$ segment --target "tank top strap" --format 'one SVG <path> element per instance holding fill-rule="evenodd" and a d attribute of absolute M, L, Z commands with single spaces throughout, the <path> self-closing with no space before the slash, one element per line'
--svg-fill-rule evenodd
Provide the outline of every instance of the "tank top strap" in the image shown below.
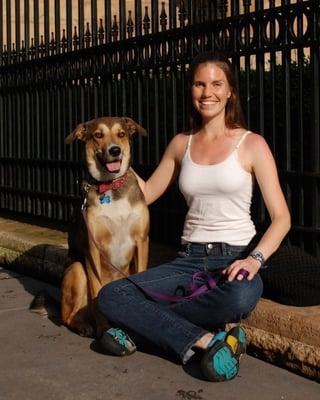
<path fill-rule="evenodd" d="M 247 135 L 251 133 L 252 132 L 248 130 L 248 131 L 245 132 L 240 139 L 237 144 L 235 148 L 236 150 L 239 149 L 239 148 L 241 144 L 247 136 Z"/>
<path fill-rule="evenodd" d="M 192 137 L 193 134 L 192 131 L 189 133 L 189 135 L 187 143 L 186 150 L 189 150 L 191 145 Z"/>

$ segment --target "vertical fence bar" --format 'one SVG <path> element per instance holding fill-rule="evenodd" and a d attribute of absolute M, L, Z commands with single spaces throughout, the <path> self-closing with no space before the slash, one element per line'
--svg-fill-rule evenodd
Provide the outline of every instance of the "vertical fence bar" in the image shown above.
<path fill-rule="evenodd" d="M 189 26 L 194 24 L 195 23 L 194 12 L 195 3 L 193 3 L 197 0 L 188 0 L 188 24 Z"/>
<path fill-rule="evenodd" d="M 320 90 L 319 86 L 320 74 L 320 55 L 319 51 L 320 23 L 320 14 L 318 10 L 318 14 L 314 13 L 313 26 L 313 35 L 316 40 L 314 46 L 311 47 L 310 56 L 310 64 L 312 77 L 311 82 L 313 102 L 312 112 L 314 124 L 314 131 L 312 147 L 313 151 L 312 157 L 313 161 L 313 170 L 318 178 L 318 180 L 315 179 L 312 184 L 312 215 L 313 227 L 318 230 L 318 233 L 313 236 L 314 240 L 312 246 L 313 254 L 320 256 L 320 236 L 319 232 L 320 226 L 320 184 L 319 180 L 320 170 L 320 156 L 319 158 L 320 150 Z"/>
<path fill-rule="evenodd" d="M 290 50 L 285 50 L 283 53 L 284 76 L 285 88 L 285 127 L 286 149 L 286 155 L 285 153 L 286 161 L 286 168 L 288 171 L 291 170 L 291 158 L 290 154 L 291 142 L 291 134 L 290 136 L 291 128 L 291 110 L 290 91 L 291 83 L 290 85 L 291 69 L 291 57 Z"/>
<path fill-rule="evenodd" d="M 44 36 L 45 42 L 44 40 L 45 46 L 45 55 L 48 56 L 49 54 L 49 50 L 50 34 L 49 30 L 50 24 L 50 14 L 49 3 L 48 1 L 44 1 Z"/>
<path fill-rule="evenodd" d="M 297 135 L 294 140 L 296 148 L 296 158 L 294 167 L 299 173 L 303 173 L 304 159 L 304 142 L 303 138 L 304 134 L 304 95 L 303 97 L 304 89 L 303 79 L 304 65 L 304 53 L 303 48 L 299 47 L 297 51 L 298 55 L 297 66 L 298 80 L 297 84 L 298 90 L 297 97 L 298 108 L 296 116 L 298 116 L 298 121 L 295 130 Z M 305 225 L 305 212 L 304 214 L 305 204 L 304 202 L 306 185 L 299 185 L 297 189 L 298 201 L 298 211 L 297 209 L 298 217 L 298 223 L 301 227 Z M 299 39 L 302 39 L 303 31 L 303 21 L 301 16 L 298 16 L 297 20 L 297 35 Z M 292 158 L 295 156 L 292 154 Z"/>
<path fill-rule="evenodd" d="M 265 130 L 265 118 L 264 111 L 265 107 L 264 100 L 264 69 L 265 63 L 264 52 L 258 50 L 256 57 L 257 79 L 257 97 L 259 108 L 259 127 L 260 131 L 264 136 Z M 257 32 L 257 48 L 260 49 L 262 48 L 262 21 L 258 21 L 261 22 L 256 26 Z M 256 11 L 261 11 L 263 8 L 263 4 L 261 0 L 256 0 Z"/>
<path fill-rule="evenodd" d="M 159 138 L 160 133 L 159 128 L 159 76 L 160 72 L 158 67 L 154 69 L 153 78 L 153 82 L 152 95 L 155 100 L 153 103 L 153 118 L 154 124 L 153 129 L 152 131 L 155 136 L 154 147 L 154 162 L 157 166 L 160 160 Z"/>
<path fill-rule="evenodd" d="M 158 0 L 151 0 L 151 28 L 152 26 L 151 31 L 153 34 L 158 32 L 159 30 L 159 13 L 158 4 Z"/>
<path fill-rule="evenodd" d="M 171 75 L 172 85 L 171 89 L 172 107 L 171 111 L 172 113 L 172 130 L 174 135 L 177 131 L 177 75 L 177 71 L 176 67 L 172 67 L 170 71 Z"/>
<path fill-rule="evenodd" d="M 98 25 L 97 18 L 97 0 L 91 0 L 91 24 L 92 42 L 92 46 L 98 45 L 97 44 L 97 29 Z"/>
<path fill-rule="evenodd" d="M 60 13 L 61 15 L 60 8 L 60 0 L 55 0 L 54 4 L 55 22 L 55 36 L 56 48 L 56 52 L 59 54 L 61 50 L 61 45 L 60 47 L 61 39 L 61 34 L 60 29 L 61 31 L 60 22 Z"/>
<path fill-rule="evenodd" d="M 142 34 L 142 11 L 141 0 L 135 0 L 134 6 L 135 14 L 135 36 L 141 36 Z"/>
<path fill-rule="evenodd" d="M 6 0 L 6 35 L 7 35 L 6 39 L 8 56 L 8 62 L 10 59 L 10 57 L 12 45 L 11 28 L 11 18 L 12 20 L 11 13 L 11 2 L 10 0 Z"/>
<path fill-rule="evenodd" d="M 72 51 L 73 41 L 73 37 L 72 39 L 73 34 L 72 19 L 72 1 L 68 0 L 70 1 L 66 1 L 66 12 L 67 26 L 66 32 L 67 38 L 67 49 L 69 52 Z"/>
<path fill-rule="evenodd" d="M 176 2 L 174 1 L 169 1 L 169 29 L 175 29 L 177 26 L 176 9 Z"/>
<path fill-rule="evenodd" d="M 124 0 L 119 0 L 119 12 L 120 30 L 120 40 L 124 40 L 126 37 L 126 1 Z"/>
<path fill-rule="evenodd" d="M 111 26 L 112 22 L 111 7 L 111 0 L 105 0 L 105 39 L 106 43 L 110 43 L 112 41 L 111 36 Z"/>
<path fill-rule="evenodd" d="M 34 40 L 35 52 L 34 54 L 37 59 L 39 55 L 39 4 L 38 0 L 34 0 Z"/>
<path fill-rule="evenodd" d="M 142 96 L 143 98 L 142 91 L 142 79 L 143 81 L 142 73 L 140 70 L 137 74 L 137 112 L 138 120 L 140 124 L 143 124 L 143 103 Z M 143 157 L 142 138 L 140 134 L 139 137 L 138 154 L 138 158 L 137 162 L 141 165 L 143 162 Z"/>
<path fill-rule="evenodd" d="M 79 43 L 79 47 L 80 49 L 84 48 L 84 0 L 78 0 L 78 27 Z"/>
<path fill-rule="evenodd" d="M 270 54 L 270 81 L 271 103 L 271 112 L 272 118 L 271 123 L 269 129 L 271 129 L 270 135 L 271 139 L 271 143 L 270 143 L 273 154 L 276 155 L 276 70 L 277 66 L 276 55 L 276 51 L 273 49 L 271 49 Z M 275 20 L 271 20 L 270 27 L 270 40 L 273 45 L 275 40 L 276 34 Z M 275 8 L 275 0 L 270 0 L 270 8 Z"/>
<path fill-rule="evenodd" d="M 4 27 L 3 18 L 3 0 L 0 0 L 0 34 L 0 67 L 2 63 L 3 42 L 3 25 Z"/>
<path fill-rule="evenodd" d="M 15 42 L 17 54 L 18 56 L 20 51 L 21 45 L 20 47 L 21 41 L 21 31 L 20 12 L 20 0 L 15 0 Z"/>
<path fill-rule="evenodd" d="M 24 0 L 24 38 L 25 56 L 27 60 L 28 58 L 29 51 L 30 45 L 30 9 L 29 0 Z"/>
<path fill-rule="evenodd" d="M 258 118 L 257 125 L 259 126 L 259 130 L 260 134 L 265 135 L 265 100 L 264 81 L 265 71 L 264 73 L 265 65 L 265 61 L 264 52 L 258 50 L 256 57 L 256 76 L 257 82 L 256 97 L 258 108 Z M 259 22 L 256 27 L 257 31 L 256 33 L 257 39 L 257 49 L 262 49 L 262 34 L 263 36 L 262 27 L 262 20 L 259 19 Z M 259 208 L 259 221 L 265 221 L 266 217 L 266 212 L 265 205 L 261 196 L 260 195 Z M 255 3 L 256 12 L 262 11 L 263 7 L 263 0 L 256 0 Z"/>

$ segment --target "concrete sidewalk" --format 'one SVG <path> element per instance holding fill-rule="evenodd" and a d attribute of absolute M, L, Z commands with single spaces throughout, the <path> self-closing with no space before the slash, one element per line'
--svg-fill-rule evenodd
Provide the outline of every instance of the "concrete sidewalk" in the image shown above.
<path fill-rule="evenodd" d="M 320 384 L 247 355 L 243 357 L 239 374 L 233 381 L 222 383 L 212 383 L 203 380 L 199 372 L 199 360 L 194 359 L 184 367 L 149 351 L 139 351 L 129 357 L 120 358 L 101 354 L 92 339 L 83 338 L 52 321 L 29 312 L 28 308 L 34 293 L 43 288 L 54 291 L 58 289 L 40 281 L 11 271 L 0 269 L 0 339 L 1 345 L 0 368 L 0 400 L 113 400 L 117 399 L 130 400 L 258 400 L 319 400 Z"/>
<path fill-rule="evenodd" d="M 251 354 L 257 354 L 261 358 L 316 380 L 320 380 L 320 306 L 308 307 L 291 307 L 278 304 L 262 298 L 251 317 L 244 324 L 249 340 Z M 36 278 L 43 282 L 48 282 L 58 287 L 63 273 L 63 267 L 67 258 L 67 236 L 66 232 L 35 225 L 28 224 L 4 218 L 0 218 L 1 231 L 0 236 L 0 264 L 23 275 Z M 150 248 L 150 265 L 156 265 L 174 257 L 176 250 L 172 247 L 151 243 Z"/>

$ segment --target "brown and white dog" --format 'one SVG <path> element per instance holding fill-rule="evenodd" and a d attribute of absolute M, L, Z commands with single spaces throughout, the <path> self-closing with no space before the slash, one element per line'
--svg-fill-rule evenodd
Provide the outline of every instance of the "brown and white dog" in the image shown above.
<path fill-rule="evenodd" d="M 99 336 L 109 327 L 107 322 L 98 311 L 96 304 L 97 295 L 102 286 L 125 275 L 143 271 L 147 268 L 148 248 L 149 212 L 135 175 L 130 169 L 130 161 L 131 153 L 130 146 L 132 135 L 136 132 L 146 136 L 146 131 L 130 118 L 102 117 L 81 124 L 66 138 L 66 142 L 70 143 L 76 139 L 82 141 L 85 147 L 85 156 L 89 180 L 83 185 L 85 193 L 82 210 L 71 225 L 68 238 L 70 262 L 65 271 L 62 283 L 61 314 L 63 323 L 73 330 L 84 336 Z"/>

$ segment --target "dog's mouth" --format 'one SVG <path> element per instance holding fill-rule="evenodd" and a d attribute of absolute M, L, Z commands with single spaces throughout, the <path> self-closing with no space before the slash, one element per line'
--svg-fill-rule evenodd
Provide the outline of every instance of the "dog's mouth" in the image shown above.
<path fill-rule="evenodd" d="M 114 174 L 118 173 L 120 171 L 122 163 L 122 155 L 120 149 L 117 149 L 113 152 L 117 151 L 117 154 L 107 154 L 100 152 L 102 153 L 96 153 L 96 157 L 98 161 L 102 168 L 106 170 L 106 172 Z"/>
<path fill-rule="evenodd" d="M 106 162 L 105 164 L 105 168 L 106 168 L 108 172 L 112 173 L 116 173 L 120 171 L 121 167 L 122 160 L 121 159 L 119 160 L 112 161 L 110 162 Z"/>

